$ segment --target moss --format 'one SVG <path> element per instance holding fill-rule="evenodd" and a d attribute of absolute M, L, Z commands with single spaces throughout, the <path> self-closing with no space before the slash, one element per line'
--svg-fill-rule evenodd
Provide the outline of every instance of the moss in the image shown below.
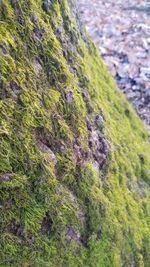
<path fill-rule="evenodd" d="M 89 267 L 117 267 L 124 266 L 149 267 L 150 263 L 149 251 L 150 247 L 150 215 L 149 194 L 150 177 L 149 168 L 150 164 L 149 137 L 141 122 L 125 98 L 119 91 L 100 58 L 97 50 L 80 27 L 72 1 L 53 1 L 48 10 L 43 9 L 43 1 L 39 0 L 17 1 L 2 0 L 0 4 L 0 110 L 0 203 L 1 243 L 0 266 L 8 266 Z M 107 154 L 105 168 L 101 168 L 97 160 L 97 155 L 102 158 L 106 152 L 104 145 L 107 140 L 109 153 Z M 95 119 L 98 114 L 103 114 L 104 121 L 102 127 L 97 127 Z M 90 137 L 92 133 L 95 147 L 91 148 Z M 67 94 L 71 94 L 71 99 L 67 100 Z"/>

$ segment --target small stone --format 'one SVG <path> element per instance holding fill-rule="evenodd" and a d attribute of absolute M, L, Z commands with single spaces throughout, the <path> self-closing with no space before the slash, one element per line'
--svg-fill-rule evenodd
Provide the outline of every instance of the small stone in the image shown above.
<path fill-rule="evenodd" d="M 133 64 L 132 64 L 130 68 L 129 75 L 131 79 L 134 79 L 135 76 L 136 78 L 139 74 L 139 67 Z"/>
<path fill-rule="evenodd" d="M 140 73 L 144 73 L 146 76 L 150 77 L 150 66 L 149 68 L 145 67 L 141 67 L 140 71 L 142 72 Z"/>
<path fill-rule="evenodd" d="M 131 100 L 135 98 L 136 94 L 136 92 L 131 91 L 128 93 L 127 94 L 128 99 L 130 99 Z"/>

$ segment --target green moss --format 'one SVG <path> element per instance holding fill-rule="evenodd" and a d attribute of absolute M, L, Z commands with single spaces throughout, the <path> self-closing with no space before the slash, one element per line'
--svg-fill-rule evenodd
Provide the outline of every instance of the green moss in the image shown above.
<path fill-rule="evenodd" d="M 119 91 L 102 62 L 96 49 L 84 32 L 80 33 L 74 13 L 70 9 L 73 5 L 72 1 L 55 1 L 46 13 L 42 7 L 43 1 L 39 0 L 17 1 L 2 0 L 0 4 L 0 111 L 0 205 L 1 243 L 0 266 L 73 267 L 127 267 L 131 266 L 142 267 L 150 267 L 149 253 L 150 249 L 150 177 L 149 168 L 150 164 L 149 137 L 141 122 L 125 98 Z M 97 150 L 98 135 L 108 141 L 108 152 L 105 168 L 98 169 L 96 157 Z M 103 113 L 104 121 L 102 126 L 97 127 L 95 123 L 95 117 Z M 92 131 L 96 139 L 93 148 L 90 147 L 90 136 Z M 66 95 L 71 92 L 72 100 L 67 100 Z M 87 120 L 91 125 L 91 131 L 87 126 Z"/>

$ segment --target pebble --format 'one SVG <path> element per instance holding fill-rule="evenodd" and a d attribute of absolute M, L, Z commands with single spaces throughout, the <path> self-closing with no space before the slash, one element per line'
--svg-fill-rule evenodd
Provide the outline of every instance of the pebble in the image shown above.
<path fill-rule="evenodd" d="M 78 0 L 78 5 L 81 16 L 80 16 L 85 25 L 90 36 L 98 47 L 104 62 L 108 67 L 112 75 L 116 80 L 120 88 L 127 96 L 127 97 L 132 104 L 143 121 L 148 130 L 150 130 L 150 3 L 146 0 L 128 0 L 124 1 L 120 0 L 106 0 L 108 1 L 100 0 Z"/>

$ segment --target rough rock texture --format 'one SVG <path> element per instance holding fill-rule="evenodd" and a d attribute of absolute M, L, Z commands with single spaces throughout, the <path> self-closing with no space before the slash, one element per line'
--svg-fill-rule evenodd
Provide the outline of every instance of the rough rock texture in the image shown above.
<path fill-rule="evenodd" d="M 150 161 L 149 137 L 141 122 L 116 86 L 99 57 L 99 53 L 81 28 L 72 2 L 63 0 L 44 1 L 38 0 L 2 0 L 0 4 L 0 104 L 0 207 L 1 241 L 0 266 L 7 267 L 110 267 L 150 267 L 150 173 L 149 169 Z"/>

